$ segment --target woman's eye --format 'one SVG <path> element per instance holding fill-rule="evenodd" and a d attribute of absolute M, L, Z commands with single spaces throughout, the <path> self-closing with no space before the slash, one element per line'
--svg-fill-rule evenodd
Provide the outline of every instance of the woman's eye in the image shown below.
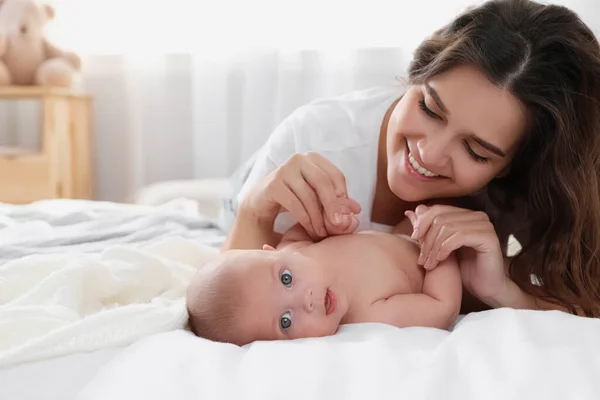
<path fill-rule="evenodd" d="M 464 145 L 466 150 L 471 158 L 475 161 L 481 163 L 485 163 L 489 162 L 489 159 L 485 157 L 479 155 L 473 151 L 473 150 L 466 141 L 464 141 Z"/>
<path fill-rule="evenodd" d="M 427 106 L 424 99 L 421 99 L 419 102 L 419 106 L 423 112 L 424 112 L 430 117 L 437 119 L 442 120 L 442 118 L 434 112 L 428 107 Z"/>
<path fill-rule="evenodd" d="M 291 326 L 292 324 L 291 315 L 289 312 L 285 312 L 280 318 L 280 327 L 284 330 L 288 330 Z"/>
<path fill-rule="evenodd" d="M 283 284 L 288 287 L 292 284 L 292 279 L 293 279 L 292 275 L 290 271 L 286 269 L 281 274 L 280 279 L 282 283 Z"/>

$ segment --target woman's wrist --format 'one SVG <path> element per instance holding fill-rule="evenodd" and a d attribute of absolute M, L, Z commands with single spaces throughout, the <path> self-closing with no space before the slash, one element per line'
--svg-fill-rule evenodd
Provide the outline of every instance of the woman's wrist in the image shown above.
<path fill-rule="evenodd" d="M 269 212 L 262 210 L 257 210 L 257 208 L 247 200 L 243 200 L 238 206 L 237 215 L 237 219 L 241 219 L 262 226 L 273 227 L 278 214 L 275 212 Z"/>
<path fill-rule="evenodd" d="M 493 298 L 485 299 L 480 299 L 493 308 L 501 308 L 503 307 L 517 309 L 540 310 L 556 310 L 568 312 L 568 310 L 563 306 L 540 299 L 524 291 L 513 281 L 507 277 L 507 280 L 505 288 L 501 293 L 501 294 Z"/>
<path fill-rule="evenodd" d="M 259 215 L 250 207 L 240 204 L 234 224 L 222 248 L 223 251 L 234 249 L 260 249 L 263 245 L 267 244 L 275 247 L 280 239 L 280 235 L 274 232 L 274 226 L 276 215 L 272 217 L 268 215 Z"/>
<path fill-rule="evenodd" d="M 513 281 L 507 277 L 504 287 L 497 295 L 489 298 L 482 298 L 481 300 L 491 307 L 494 308 L 500 308 L 507 307 L 517 309 L 540 309 L 535 303 L 535 299 L 530 295 L 526 293 Z"/>

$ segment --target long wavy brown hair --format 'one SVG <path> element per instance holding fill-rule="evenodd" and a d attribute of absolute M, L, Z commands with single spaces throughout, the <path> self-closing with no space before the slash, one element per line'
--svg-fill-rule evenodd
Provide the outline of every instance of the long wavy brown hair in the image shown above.
<path fill-rule="evenodd" d="M 571 312 L 596 317 L 600 316 L 600 187 L 599 183 L 600 143 L 600 47 L 593 33 L 574 12 L 562 6 L 541 4 L 525 0 L 494 0 L 468 10 L 446 26 L 437 31 L 417 48 L 409 70 L 409 83 L 421 83 L 458 65 L 470 64 L 479 68 L 492 83 L 509 91 L 520 100 L 527 110 L 528 128 L 522 144 L 511 165 L 510 171 L 505 177 L 493 180 L 485 191 L 485 197 L 500 214 L 493 222 L 502 241 L 511 233 L 519 239 L 522 249 L 510 264 L 509 275 L 524 291 L 538 298 L 564 306 Z M 542 282 L 532 282 L 532 275 Z"/>

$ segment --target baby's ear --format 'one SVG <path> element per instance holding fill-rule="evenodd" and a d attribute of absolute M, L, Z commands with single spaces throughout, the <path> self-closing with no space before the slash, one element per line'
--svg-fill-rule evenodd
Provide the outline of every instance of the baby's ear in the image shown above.
<path fill-rule="evenodd" d="M 263 250 L 272 251 L 276 250 L 275 248 L 267 244 L 264 244 L 262 248 Z"/>

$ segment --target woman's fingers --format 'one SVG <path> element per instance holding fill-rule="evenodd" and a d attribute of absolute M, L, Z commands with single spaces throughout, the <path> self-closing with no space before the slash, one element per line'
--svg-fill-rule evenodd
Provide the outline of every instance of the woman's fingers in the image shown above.
<path fill-rule="evenodd" d="M 438 235 L 432 240 L 430 252 L 426 256 L 424 267 L 429 270 L 434 269 L 440 262 L 444 260 L 454 251 L 463 246 L 472 247 L 478 247 L 487 241 L 489 236 L 485 233 L 487 228 L 489 230 L 491 223 L 480 220 L 470 220 L 472 221 L 453 222 L 445 226 L 438 231 Z"/>
<path fill-rule="evenodd" d="M 341 216 L 345 213 L 350 211 L 348 207 L 346 212 L 344 205 L 339 201 L 334 189 L 334 186 L 329 176 L 317 165 L 309 162 L 301 164 L 300 171 L 302 176 L 316 195 L 315 199 L 322 207 L 325 212 L 327 218 L 328 218 L 335 223 L 339 223 Z"/>
<path fill-rule="evenodd" d="M 454 251 L 463 246 L 472 247 L 479 252 L 485 252 L 486 246 L 492 248 L 497 239 L 494 228 L 486 213 L 443 205 L 428 207 L 421 205 L 416 208 L 414 213 L 410 212 L 406 213 L 415 227 L 413 235 L 418 239 L 421 245 L 421 250 L 418 263 L 429 270 L 437 267 L 438 263 L 444 260 Z"/>
<path fill-rule="evenodd" d="M 355 200 L 348 198 L 345 178 L 339 169 L 326 159 L 318 154 L 310 153 L 308 154 L 295 154 L 284 164 L 280 166 L 274 175 L 268 193 L 273 202 L 279 204 L 293 215 L 296 220 L 315 238 L 326 236 L 331 233 L 338 234 L 346 231 L 352 224 L 352 214 L 360 212 L 360 206 Z"/>
<path fill-rule="evenodd" d="M 448 237 L 440 244 L 436 260 L 440 262 L 446 259 L 452 251 L 464 246 L 473 248 L 477 250 L 481 251 L 483 246 L 487 244 L 494 244 L 497 240 L 497 236 L 495 236 L 495 231 L 489 222 L 479 221 L 481 222 L 474 222 L 472 228 L 468 231 L 458 231 Z M 493 232 L 494 236 L 491 235 Z"/>
<path fill-rule="evenodd" d="M 461 223 L 480 219 L 480 217 L 472 211 L 457 208 L 445 209 L 443 211 L 437 209 L 438 213 L 434 214 L 434 208 L 428 216 L 423 214 L 417 218 L 417 224 L 419 231 L 418 239 L 421 244 L 421 250 L 418 262 L 421 265 L 425 265 L 428 258 L 431 258 L 433 246 L 437 237 L 441 235 L 447 237 L 450 232 L 456 230 Z M 424 217 L 430 217 L 427 221 L 423 223 Z"/>
<path fill-rule="evenodd" d="M 275 182 L 276 201 L 280 204 L 282 208 L 291 213 L 297 221 L 298 221 L 311 237 L 318 237 L 318 235 L 313 227 L 310 217 L 302 202 L 298 198 L 291 188 L 286 185 L 283 181 Z"/>
<path fill-rule="evenodd" d="M 348 198 L 347 188 L 346 181 L 344 174 L 333 164 L 329 160 L 317 153 L 307 153 L 306 157 L 322 170 L 330 179 L 332 183 L 336 197 L 341 197 Z"/>
<path fill-rule="evenodd" d="M 433 222 L 434 218 L 440 215 L 445 214 L 451 212 L 462 211 L 466 210 L 455 207 L 442 205 L 436 205 L 429 207 L 422 204 L 415 208 L 414 214 L 416 217 L 416 226 L 414 226 L 414 236 L 413 238 L 417 240 L 426 235 Z"/>
<path fill-rule="evenodd" d="M 341 171 L 328 160 L 322 156 L 316 153 L 309 153 L 301 160 L 306 161 L 301 164 L 301 171 L 304 177 L 311 186 L 317 193 L 327 217 L 334 225 L 343 226 L 347 226 L 351 219 L 343 215 L 359 214 L 361 210 L 360 204 L 348 196 L 345 177 Z"/>
<path fill-rule="evenodd" d="M 286 183 L 289 188 L 301 203 L 310 220 L 311 225 L 313 229 L 313 233 L 318 236 L 322 237 L 326 236 L 327 233 L 325 229 L 323 213 L 319 199 L 312 187 L 303 179 L 300 178 L 287 181 Z"/>

